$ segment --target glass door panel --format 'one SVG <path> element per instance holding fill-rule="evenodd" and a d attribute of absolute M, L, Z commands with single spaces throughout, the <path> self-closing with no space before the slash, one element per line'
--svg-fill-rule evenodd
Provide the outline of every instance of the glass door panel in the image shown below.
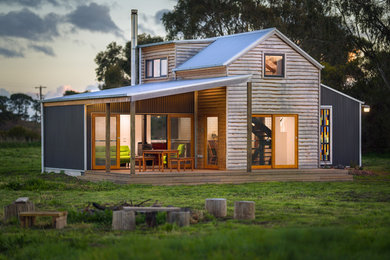
<path fill-rule="evenodd" d="M 274 166 L 277 168 L 292 168 L 297 166 L 296 149 L 296 143 L 297 139 L 296 126 L 297 121 L 296 116 L 287 116 L 278 115 L 274 117 Z"/>
<path fill-rule="evenodd" d="M 206 117 L 206 157 L 205 166 L 211 168 L 218 168 L 218 117 L 214 116 L 210 116 L 212 117 Z"/>
<path fill-rule="evenodd" d="M 105 141 L 106 135 L 106 128 L 105 115 L 93 115 L 92 119 L 93 123 L 92 132 L 93 130 L 92 150 L 93 156 L 92 169 L 105 169 L 105 157 L 106 159 L 105 151 L 106 145 Z M 119 168 L 119 158 L 118 153 L 119 143 L 119 133 L 118 129 L 119 125 L 119 116 L 115 115 L 110 117 L 110 148 L 111 168 Z"/>
<path fill-rule="evenodd" d="M 271 168 L 272 164 L 272 116 L 253 116 L 252 119 L 252 166 L 255 168 Z"/>
<path fill-rule="evenodd" d="M 179 150 L 179 157 L 192 157 L 192 117 L 182 117 L 170 116 L 170 150 Z"/>

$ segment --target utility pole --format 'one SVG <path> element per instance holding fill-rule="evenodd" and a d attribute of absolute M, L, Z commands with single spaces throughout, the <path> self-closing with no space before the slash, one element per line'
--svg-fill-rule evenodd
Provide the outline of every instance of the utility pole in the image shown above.
<path fill-rule="evenodd" d="M 40 87 L 36 87 L 34 88 L 39 89 L 39 100 L 42 100 L 43 99 L 42 90 L 44 88 L 48 88 L 44 86 L 38 86 Z"/>

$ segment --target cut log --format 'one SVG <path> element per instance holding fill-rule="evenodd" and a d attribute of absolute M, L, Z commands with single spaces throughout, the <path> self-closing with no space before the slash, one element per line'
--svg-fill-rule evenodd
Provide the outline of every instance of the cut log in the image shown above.
<path fill-rule="evenodd" d="M 135 212 L 133 211 L 127 211 L 122 210 L 118 211 L 113 211 L 112 228 L 114 230 L 135 230 L 136 225 L 135 216 Z"/>
<path fill-rule="evenodd" d="M 246 220 L 250 220 L 255 219 L 255 202 L 251 201 L 236 201 L 234 204 L 234 219 Z"/>
<path fill-rule="evenodd" d="M 184 226 L 189 226 L 190 224 L 190 212 L 186 211 L 174 212 L 168 212 L 167 215 L 167 222 L 171 224 L 175 223 L 179 226 L 181 227 Z"/>
<path fill-rule="evenodd" d="M 19 198 L 13 203 L 4 207 L 4 221 L 6 222 L 10 219 L 14 217 L 19 218 L 19 212 L 35 211 L 35 207 L 33 202 L 28 200 L 28 198 L 22 197 L 24 198 Z"/>
<path fill-rule="evenodd" d="M 213 198 L 211 199 L 206 199 L 205 203 L 205 207 L 206 211 L 216 217 L 225 217 L 227 214 L 227 204 L 226 199 L 220 198 Z"/>

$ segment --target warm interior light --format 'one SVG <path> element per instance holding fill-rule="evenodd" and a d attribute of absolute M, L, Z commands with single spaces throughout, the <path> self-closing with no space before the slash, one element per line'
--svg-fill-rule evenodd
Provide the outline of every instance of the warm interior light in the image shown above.
<path fill-rule="evenodd" d="M 367 113 L 370 112 L 370 106 L 368 105 L 364 105 L 362 106 L 363 108 L 363 112 Z"/>

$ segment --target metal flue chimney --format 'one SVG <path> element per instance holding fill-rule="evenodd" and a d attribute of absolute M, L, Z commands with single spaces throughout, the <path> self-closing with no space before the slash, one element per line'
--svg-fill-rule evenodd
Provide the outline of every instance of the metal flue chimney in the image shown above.
<path fill-rule="evenodd" d="M 131 12 L 131 86 L 132 86 L 136 85 L 137 79 L 136 80 L 137 75 L 136 68 L 136 49 L 137 45 L 138 25 L 138 10 L 136 9 L 132 9 Z"/>

